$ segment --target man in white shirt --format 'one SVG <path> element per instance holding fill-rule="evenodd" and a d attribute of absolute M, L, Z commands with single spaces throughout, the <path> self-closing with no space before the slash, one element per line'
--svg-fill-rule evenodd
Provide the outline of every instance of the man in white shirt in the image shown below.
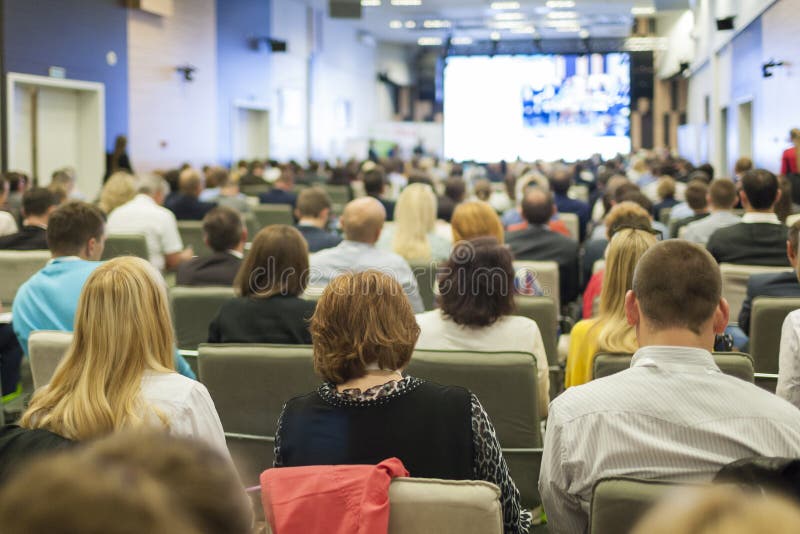
<path fill-rule="evenodd" d="M 689 241 L 697 243 L 705 246 L 711 236 L 715 231 L 741 222 L 740 218 L 731 212 L 738 198 L 735 184 L 729 179 L 723 178 L 715 180 L 710 184 L 707 199 L 712 211 L 708 217 L 689 223 L 686 228 L 683 238 Z"/>
<path fill-rule="evenodd" d="M 183 249 L 183 245 L 177 226 L 175 215 L 169 210 L 161 206 L 169 190 L 168 184 L 158 175 L 146 175 L 138 178 L 138 193 L 134 199 L 115 209 L 108 218 L 107 227 L 108 234 L 143 234 L 146 238 L 150 262 L 159 270 L 176 270 L 179 264 L 192 258 L 193 252 L 191 248 Z"/>
<path fill-rule="evenodd" d="M 322 250 L 311 256 L 310 265 L 309 287 L 320 288 L 325 286 L 335 277 L 346 272 L 360 272 L 368 270 L 378 270 L 395 278 L 402 286 L 409 299 L 415 314 L 425 310 L 417 285 L 415 276 L 406 260 L 397 254 L 379 249 L 375 245 L 379 238 L 386 218 L 386 211 L 380 201 L 372 197 L 364 197 L 352 201 L 346 205 L 340 221 L 345 234 L 345 240 L 335 247 Z"/>
<path fill-rule="evenodd" d="M 602 478 L 624 476 L 675 482 L 709 482 L 721 467 L 733 461 L 752 456 L 796 457 L 800 451 L 800 409 L 746 381 L 721 373 L 711 354 L 716 334 L 724 331 L 730 310 L 721 295 L 721 274 L 712 256 L 699 246 L 682 240 L 661 241 L 644 254 L 636 268 L 631 291 L 626 294 L 625 305 L 628 323 L 635 328 L 640 348 L 633 357 L 630 369 L 566 391 L 551 402 L 539 486 L 551 533 L 587 533 L 593 485 Z"/>

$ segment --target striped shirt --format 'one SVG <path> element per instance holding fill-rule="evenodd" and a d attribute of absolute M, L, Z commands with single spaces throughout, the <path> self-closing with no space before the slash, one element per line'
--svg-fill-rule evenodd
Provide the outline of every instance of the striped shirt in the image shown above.
<path fill-rule="evenodd" d="M 570 389 L 551 402 L 539 486 L 551 533 L 580 533 L 588 530 L 589 509 L 594 483 L 605 477 L 625 476 L 676 482 L 698 482 L 710 480 L 722 466 L 739 459 L 757 455 L 789 457 L 800 457 L 800 410 L 772 394 L 740 379 L 722 374 L 708 351 L 687 347 L 646 346 L 637 351 L 628 370 Z"/>

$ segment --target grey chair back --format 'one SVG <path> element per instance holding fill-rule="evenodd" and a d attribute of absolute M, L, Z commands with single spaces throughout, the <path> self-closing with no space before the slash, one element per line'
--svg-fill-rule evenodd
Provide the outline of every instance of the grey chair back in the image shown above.
<path fill-rule="evenodd" d="M 326 184 L 323 186 L 331 200 L 332 206 L 332 211 L 337 214 L 341 213 L 344 207 L 350 201 L 350 188 L 346 185 L 332 185 Z"/>
<path fill-rule="evenodd" d="M 35 331 L 30 334 L 28 342 L 28 352 L 34 389 L 37 389 L 49 383 L 56 369 L 66 353 L 73 339 L 73 334 L 69 332 L 55 331 Z"/>
<path fill-rule="evenodd" d="M 574 213 L 562 212 L 558 212 L 558 219 L 562 221 L 569 231 L 571 239 L 578 241 L 580 238 L 580 224 L 578 215 Z"/>
<path fill-rule="evenodd" d="M 416 279 L 418 289 L 426 311 L 435 309 L 435 294 L 434 285 L 436 284 L 437 266 L 437 262 L 409 262 Z"/>
<path fill-rule="evenodd" d="M 753 300 L 750 324 L 750 330 L 749 351 L 754 360 L 755 370 L 759 375 L 777 375 L 781 333 L 783 322 L 789 313 L 800 308 L 800 298 L 757 297 Z M 774 392 L 777 384 L 777 377 L 759 377 L 756 383 Z"/>
<path fill-rule="evenodd" d="M 260 472 L 272 466 L 274 438 L 278 418 L 285 403 L 292 398 L 316 390 L 321 381 L 314 373 L 311 346 L 300 345 L 220 344 L 202 344 L 198 350 L 199 379 L 208 388 L 226 433 L 229 450 L 244 482 L 248 485 L 257 484 Z"/>
<path fill-rule="evenodd" d="M 292 206 L 289 204 L 259 204 L 253 208 L 253 214 L 257 223 L 259 230 L 270 225 L 277 224 L 294 225 L 294 220 L 292 213 Z"/>
<path fill-rule="evenodd" d="M 558 366 L 557 336 L 558 326 L 558 313 L 553 299 L 548 297 L 535 297 L 516 295 L 515 300 L 517 308 L 516 315 L 527 317 L 535 321 L 537 324 L 541 333 L 547 355 L 547 359 L 550 366 Z"/>
<path fill-rule="evenodd" d="M 269 192 L 273 187 L 265 182 L 264 184 L 254 184 L 240 185 L 240 192 L 248 196 L 253 196 L 258 197 L 261 193 L 265 193 Z"/>
<path fill-rule="evenodd" d="M 51 258 L 50 250 L 23 251 L 3 250 L 0 253 L 0 302 L 8 306 L 12 303 L 18 289 L 26 281 L 34 274 L 43 268 Z"/>
<path fill-rule="evenodd" d="M 754 383 L 754 372 L 753 359 L 747 354 L 739 352 L 713 352 L 715 362 L 723 373 L 736 377 L 751 383 Z M 594 358 L 592 379 L 596 379 L 606 377 L 629 368 L 632 358 L 632 354 L 619 354 L 597 353 Z"/>
<path fill-rule="evenodd" d="M 102 256 L 102 260 L 108 260 L 122 256 L 133 256 L 149 260 L 149 254 L 147 246 L 146 237 L 142 234 L 111 234 L 107 236 Z"/>
<path fill-rule="evenodd" d="M 196 256 L 207 256 L 213 254 L 213 251 L 209 248 L 205 242 L 203 232 L 203 222 L 199 221 L 179 220 L 177 225 L 184 247 L 191 247 Z"/>
<path fill-rule="evenodd" d="M 730 323 L 736 323 L 743 303 L 746 297 L 748 280 L 752 274 L 785 272 L 789 267 L 777 267 L 733 264 L 725 263 L 721 263 L 720 268 L 722 279 L 722 295 L 728 302 L 730 310 Z"/>
<path fill-rule="evenodd" d="M 621 477 L 602 479 L 596 483 L 593 492 L 590 513 L 590 534 L 628 534 L 641 518 L 646 514 L 648 510 L 668 493 L 682 487 L 676 484 L 664 482 Z"/>
<path fill-rule="evenodd" d="M 179 349 L 195 350 L 202 343 L 207 342 L 209 325 L 216 315 L 223 304 L 234 297 L 233 287 L 187 287 L 177 286 L 169 289 L 169 294 L 177 345 Z"/>
<path fill-rule="evenodd" d="M 532 276 L 543 291 L 543 296 L 552 298 L 556 307 L 557 313 L 560 313 L 560 276 L 557 262 L 553 261 L 522 261 L 518 260 L 513 262 L 514 270 L 518 281 L 524 281 L 528 275 Z"/>

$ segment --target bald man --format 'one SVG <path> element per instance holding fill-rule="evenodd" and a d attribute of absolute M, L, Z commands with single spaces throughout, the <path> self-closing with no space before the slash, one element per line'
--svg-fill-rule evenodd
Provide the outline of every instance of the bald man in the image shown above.
<path fill-rule="evenodd" d="M 407 261 L 397 254 L 376 248 L 375 244 L 380 236 L 386 217 L 385 207 L 373 197 L 365 197 L 354 200 L 347 204 L 340 219 L 346 237 L 338 246 L 323 250 L 311 256 L 309 285 L 313 288 L 323 288 L 335 277 L 346 272 L 360 272 L 368 270 L 378 270 L 395 278 L 402 286 L 409 299 L 415 314 L 425 310 L 417 286 L 415 277 Z"/>
<path fill-rule="evenodd" d="M 199 200 L 204 184 L 203 180 L 198 171 L 192 168 L 188 168 L 181 171 L 179 179 L 179 193 L 165 206 L 173 212 L 177 220 L 202 220 L 207 213 L 216 206 L 215 204 Z"/>

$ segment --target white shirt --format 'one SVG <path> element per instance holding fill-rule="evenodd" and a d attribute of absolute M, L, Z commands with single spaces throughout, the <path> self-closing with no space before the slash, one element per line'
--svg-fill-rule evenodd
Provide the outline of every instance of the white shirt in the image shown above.
<path fill-rule="evenodd" d="M 225 457 L 230 458 L 225 439 L 223 428 L 213 402 L 205 386 L 198 382 L 176 373 L 161 373 L 146 371 L 142 379 L 141 390 L 142 401 L 156 409 L 168 420 L 171 435 L 203 440 Z M 157 416 L 152 422 L 158 424 Z"/>
<path fill-rule="evenodd" d="M 766 213 L 760 212 L 747 212 L 741 217 L 741 222 L 746 223 L 766 223 L 780 225 L 781 223 L 777 215 L 773 212 Z"/>
<path fill-rule="evenodd" d="M 796 406 L 800 408 L 800 310 L 796 310 L 787 315 L 783 324 L 780 342 L 779 359 L 778 380 L 776 394 Z"/>
<path fill-rule="evenodd" d="M 710 237 L 716 230 L 742 222 L 741 218 L 729 211 L 714 211 L 708 216 L 702 219 L 692 222 L 687 225 L 683 238 L 688 241 L 704 245 L 706 245 Z"/>
<path fill-rule="evenodd" d="M 629 369 L 567 390 L 551 403 L 538 488 L 548 517 L 548 531 L 554 534 L 586 532 L 593 486 L 600 478 L 622 476 L 677 482 L 708 482 L 726 463 L 752 456 L 797 457 L 800 453 L 800 410 L 772 394 L 754 385 L 721 372 L 709 352 L 697 348 L 650 346 L 637 350 Z"/>
<path fill-rule="evenodd" d="M 538 399 L 540 415 L 546 415 L 549 401 L 549 370 L 547 358 L 541 334 L 538 325 L 530 318 L 518 316 L 503 316 L 490 326 L 474 328 L 462 326 L 445 317 L 441 310 L 432 310 L 415 316 L 421 332 L 415 348 L 423 350 L 511 351 L 530 352 L 536 359 Z"/>
<path fill-rule="evenodd" d="M 177 226 L 176 218 L 171 211 L 158 205 L 150 196 L 143 194 L 138 194 L 135 198 L 114 210 L 109 216 L 106 228 L 108 234 L 144 234 L 146 238 L 150 262 L 159 270 L 165 270 L 165 255 L 174 254 L 183 250 L 183 244 Z"/>
<path fill-rule="evenodd" d="M 13 216 L 9 213 L 4 211 L 0 211 L 0 236 L 4 236 L 14 234 L 18 232 L 18 227 L 16 222 Z"/>

